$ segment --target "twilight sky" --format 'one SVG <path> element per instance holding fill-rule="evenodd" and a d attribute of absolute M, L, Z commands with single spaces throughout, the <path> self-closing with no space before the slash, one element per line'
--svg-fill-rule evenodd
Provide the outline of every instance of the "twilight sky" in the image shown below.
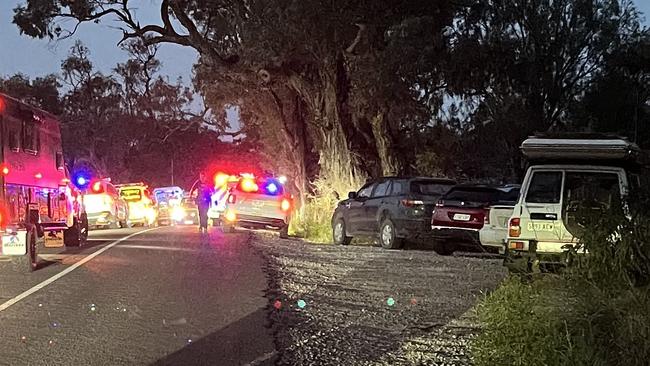
<path fill-rule="evenodd" d="M 13 9 L 25 0 L 0 0 L 0 76 L 8 76 L 20 72 L 32 77 L 59 72 L 61 60 L 65 58 L 69 49 L 76 39 L 80 39 L 91 51 L 91 59 L 97 69 L 108 74 L 117 62 L 123 62 L 126 58 L 126 54 L 117 48 L 116 44 L 121 38 L 122 34 L 114 21 L 104 20 L 99 24 L 82 24 L 74 37 L 61 41 L 38 40 L 25 36 L 20 35 L 16 26 L 12 23 Z M 169 81 L 174 82 L 180 76 L 187 84 L 191 79 L 191 68 L 198 54 L 190 48 L 169 44 L 162 44 L 158 56 L 162 63 L 161 74 L 169 76 Z M 152 22 L 160 23 L 158 1 L 154 0 L 133 1 L 133 6 L 137 8 L 137 17 L 143 25 Z M 637 7 L 645 16 L 644 25 L 649 26 L 650 22 L 645 15 L 650 13 L 650 0 L 634 0 Z M 71 21 L 70 26 L 75 25 Z"/>

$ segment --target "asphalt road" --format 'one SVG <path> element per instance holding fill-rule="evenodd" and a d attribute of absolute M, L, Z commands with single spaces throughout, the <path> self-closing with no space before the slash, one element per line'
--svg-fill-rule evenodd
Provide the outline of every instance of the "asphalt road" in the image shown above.
<path fill-rule="evenodd" d="M 193 227 L 166 227 L 149 230 L 137 229 L 104 230 L 91 232 L 88 246 L 41 255 L 41 269 L 25 275 L 17 272 L 10 262 L 0 262 L 0 365 L 269 365 L 273 363 L 274 345 L 266 314 L 267 300 L 263 297 L 268 283 L 263 271 L 263 261 L 248 245 L 249 233 L 224 234 L 217 230 L 204 237 Z"/>

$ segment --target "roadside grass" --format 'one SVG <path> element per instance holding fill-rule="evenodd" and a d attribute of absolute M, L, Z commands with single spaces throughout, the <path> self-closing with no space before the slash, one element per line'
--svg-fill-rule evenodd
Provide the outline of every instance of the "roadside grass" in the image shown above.
<path fill-rule="evenodd" d="M 650 221 L 647 216 L 648 199 L 633 201 L 627 212 L 613 210 L 590 221 L 582 237 L 583 244 L 589 252 L 588 256 L 576 257 L 572 265 L 560 274 L 544 274 L 532 279 L 511 276 L 498 288 L 477 305 L 477 312 L 481 326 L 481 333 L 472 343 L 471 348 L 474 364 L 478 366 L 499 365 L 531 365 L 535 366 L 576 365 L 650 365 Z"/>
<path fill-rule="evenodd" d="M 346 166 L 338 160 L 329 158 L 327 164 L 321 170 L 321 175 L 312 183 L 313 194 L 308 197 L 305 205 L 294 218 L 290 227 L 290 233 L 304 238 L 308 241 L 314 243 L 333 243 L 331 222 L 332 215 L 339 201 L 347 198 L 348 192 L 358 190 L 365 181 L 365 177 Z"/>

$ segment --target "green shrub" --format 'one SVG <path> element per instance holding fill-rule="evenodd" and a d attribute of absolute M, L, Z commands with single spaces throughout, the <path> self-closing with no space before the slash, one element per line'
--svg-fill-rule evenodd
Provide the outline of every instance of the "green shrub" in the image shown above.
<path fill-rule="evenodd" d="M 576 257 L 573 265 L 561 274 L 547 274 L 529 281 L 514 277 L 507 279 L 502 286 L 484 299 L 476 308 L 484 331 L 471 343 L 475 365 L 650 365 L 650 237 L 649 202 L 644 195 L 634 196 L 625 208 L 613 209 L 586 219 L 582 243 L 590 254 Z"/>

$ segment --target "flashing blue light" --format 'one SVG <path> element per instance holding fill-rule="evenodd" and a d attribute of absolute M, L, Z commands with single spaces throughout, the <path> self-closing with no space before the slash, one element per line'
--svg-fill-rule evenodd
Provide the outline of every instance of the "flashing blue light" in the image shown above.
<path fill-rule="evenodd" d="M 269 193 L 274 194 L 278 191 L 278 190 L 277 186 L 273 183 L 269 183 L 266 188 Z"/>
<path fill-rule="evenodd" d="M 91 173 L 85 170 L 80 170 L 73 174 L 73 180 L 72 180 L 74 184 L 77 188 L 82 189 L 86 188 L 90 183 L 92 174 Z"/>
<path fill-rule="evenodd" d="M 85 186 L 87 183 L 87 181 L 85 177 L 81 176 L 79 177 L 77 177 L 76 182 L 78 186 Z"/>

